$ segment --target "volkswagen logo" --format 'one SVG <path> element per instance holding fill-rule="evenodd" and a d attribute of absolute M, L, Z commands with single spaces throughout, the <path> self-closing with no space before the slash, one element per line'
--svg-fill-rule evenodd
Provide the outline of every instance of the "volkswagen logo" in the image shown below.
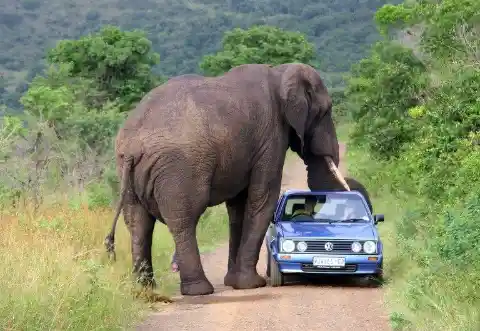
<path fill-rule="evenodd" d="M 333 244 L 330 242 L 326 242 L 324 248 L 325 246 L 325 250 L 328 251 L 332 251 L 333 249 Z"/>

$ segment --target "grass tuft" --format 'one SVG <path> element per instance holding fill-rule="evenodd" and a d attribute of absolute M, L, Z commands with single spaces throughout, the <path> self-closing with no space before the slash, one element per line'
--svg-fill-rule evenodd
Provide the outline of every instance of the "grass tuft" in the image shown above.
<path fill-rule="evenodd" d="M 83 204 L 72 209 L 70 202 L 41 208 L 34 217 L 29 209 L 4 212 L 0 217 L 0 256 L 2 256 L 2 267 L 0 271 L 0 330 L 115 330 L 131 328 L 142 316 L 148 305 L 146 301 L 168 301 L 168 295 L 178 288 L 178 274 L 172 274 L 169 270 L 169 264 L 174 245 L 172 238 L 166 226 L 157 222 L 154 235 L 153 260 L 158 288 L 155 293 L 132 294 L 130 238 L 124 222 L 119 222 L 116 239 L 117 262 L 110 263 L 103 246 L 103 240 L 109 229 L 113 216 L 112 208 L 98 208 L 92 209 Z M 208 210 L 202 217 L 198 229 L 198 239 L 202 248 L 211 248 L 223 240 L 228 232 L 228 224 L 224 207 L 220 206 Z"/>

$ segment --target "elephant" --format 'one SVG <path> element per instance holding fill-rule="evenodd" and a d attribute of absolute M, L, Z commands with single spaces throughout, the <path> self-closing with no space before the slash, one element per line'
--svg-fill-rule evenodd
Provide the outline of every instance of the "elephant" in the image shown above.
<path fill-rule="evenodd" d="M 357 180 L 353 178 L 348 177 L 344 177 L 351 191 L 357 191 L 363 195 L 367 203 L 370 213 L 373 214 L 373 208 L 369 193 L 368 192 L 365 186 Z"/>
<path fill-rule="evenodd" d="M 117 134 L 115 142 L 116 167 L 121 184 L 121 191 L 110 233 L 105 237 L 105 245 L 109 254 L 114 254 L 114 237 L 117 221 L 122 210 L 131 237 L 133 272 L 144 286 L 155 287 L 151 254 L 152 236 L 156 219 L 166 224 L 173 237 L 180 276 L 180 290 L 182 295 L 208 295 L 214 292 L 213 286 L 206 277 L 201 263 L 195 227 L 206 208 L 226 203 L 230 229 L 228 267 L 223 283 L 236 289 L 251 289 L 266 286 L 266 280 L 258 274 L 256 268 L 262 243 L 280 192 L 283 167 L 287 151 L 289 147 L 301 157 L 307 166 L 310 189 L 323 189 L 323 183 L 337 181 L 345 190 L 350 189 L 338 169 L 339 149 L 336 131 L 332 117 L 332 100 L 318 72 L 308 64 L 292 63 L 274 66 L 262 64 L 247 64 L 238 66 L 217 77 L 204 77 L 196 75 L 185 75 L 174 78 L 148 92 L 130 113 Z"/>
<path fill-rule="evenodd" d="M 357 191 L 363 195 L 367 203 L 370 213 L 373 213 L 373 208 L 369 193 L 368 192 L 365 186 L 357 180 L 353 178 L 345 176 L 347 177 L 344 178 L 351 191 Z M 344 190 L 343 186 L 339 185 L 337 181 L 329 181 L 328 184 L 325 180 L 323 184 L 325 186 L 324 190 L 329 191 L 340 191 Z"/>

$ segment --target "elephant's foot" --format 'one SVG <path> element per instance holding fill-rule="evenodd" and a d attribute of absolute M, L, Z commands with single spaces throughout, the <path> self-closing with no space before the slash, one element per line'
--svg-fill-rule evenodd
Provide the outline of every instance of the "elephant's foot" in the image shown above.
<path fill-rule="evenodd" d="M 252 289 L 256 288 L 265 287 L 267 283 L 265 279 L 259 275 L 255 270 L 251 272 L 245 273 L 238 272 L 232 276 L 233 280 L 231 282 L 231 286 L 235 289 Z M 225 278 L 227 278 L 228 274 L 227 275 Z"/>
<path fill-rule="evenodd" d="M 212 284 L 205 278 L 200 280 L 189 282 L 182 282 L 181 285 L 181 294 L 184 295 L 192 296 L 203 295 L 208 295 L 213 293 L 214 292 L 214 288 Z"/>
<path fill-rule="evenodd" d="M 230 270 L 229 270 L 225 276 L 224 279 L 224 284 L 225 286 L 229 286 L 233 287 L 236 281 L 236 275 L 234 271 Z"/>

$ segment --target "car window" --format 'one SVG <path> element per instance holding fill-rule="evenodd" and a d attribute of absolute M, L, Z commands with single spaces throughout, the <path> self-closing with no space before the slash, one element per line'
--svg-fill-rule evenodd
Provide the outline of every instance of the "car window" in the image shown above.
<path fill-rule="evenodd" d="M 282 219 L 284 220 L 301 221 L 344 221 L 353 219 L 357 222 L 368 222 L 369 220 L 368 212 L 362 200 L 359 196 L 355 195 L 328 194 L 321 197 L 323 198 L 316 202 L 313 212 L 310 216 L 298 211 L 299 208 L 305 211 L 305 196 L 292 196 L 288 197 L 285 206 Z M 297 210 L 297 216 L 293 218 L 295 210 Z"/>
<path fill-rule="evenodd" d="M 298 204 L 304 206 L 305 204 L 305 198 L 303 197 L 289 197 L 286 203 L 285 209 L 284 212 L 284 216 L 290 217 L 293 213 L 293 207 Z M 315 213 L 316 212 L 320 211 L 322 205 L 318 203 L 314 209 Z"/>

